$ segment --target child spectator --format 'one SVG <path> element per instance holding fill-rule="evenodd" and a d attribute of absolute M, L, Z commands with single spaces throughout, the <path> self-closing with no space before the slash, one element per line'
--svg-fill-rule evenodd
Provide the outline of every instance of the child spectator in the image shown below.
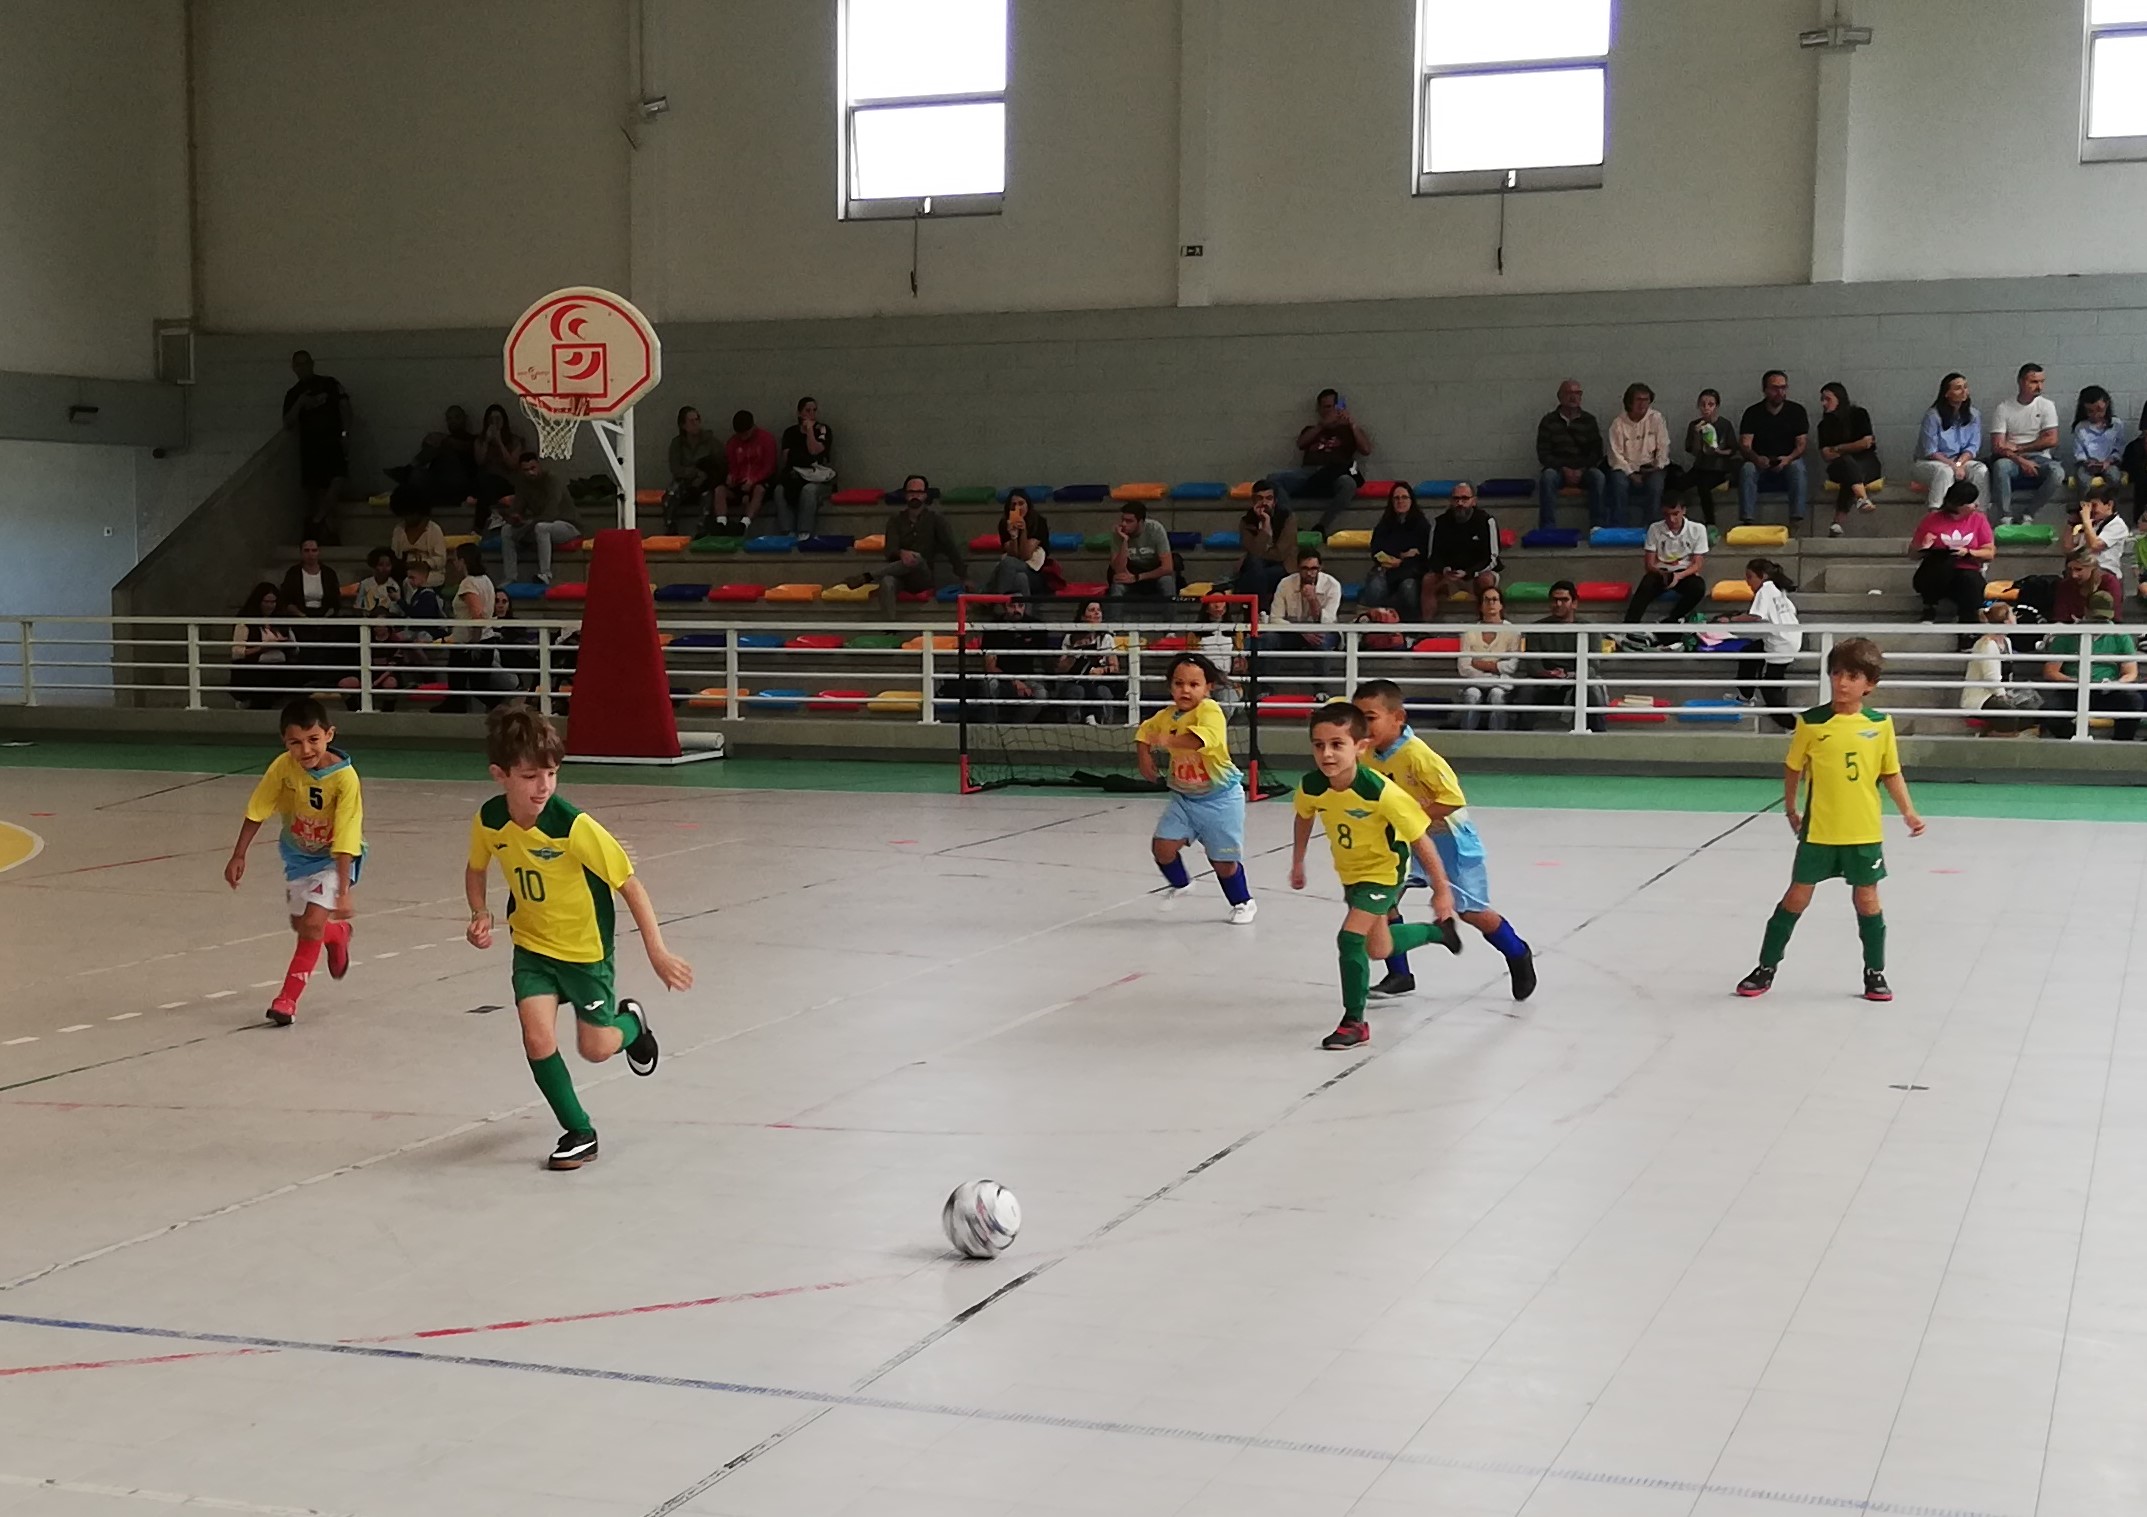
<path fill-rule="evenodd" d="M 2067 553 L 2084 550 L 2092 554 L 2104 578 L 2121 586 L 2124 562 L 2133 533 L 2116 513 L 2115 481 L 2098 477 L 2085 486 L 2081 502 L 2067 521 L 2061 543 Z"/>
<path fill-rule="evenodd" d="M 394 493 L 393 504 L 401 519 L 391 533 L 389 547 L 406 571 L 421 564 L 435 578 L 444 570 L 447 553 L 444 535 L 437 522 L 432 519 L 420 492 L 408 486 L 401 486 Z"/>
<path fill-rule="evenodd" d="M 357 616 L 370 619 L 401 618 L 404 613 L 404 594 L 395 554 L 387 547 L 376 547 L 366 556 L 371 574 L 357 585 L 354 607 Z"/>
<path fill-rule="evenodd" d="M 754 535 L 753 524 L 762 518 L 768 493 L 774 481 L 778 459 L 777 439 L 755 424 L 752 412 L 741 409 L 733 414 L 733 432 L 724 442 L 726 469 L 724 489 L 724 514 L 732 530 L 739 535 Z"/>
<path fill-rule="evenodd" d="M 1764 624 L 1770 629 L 1759 637 L 1759 655 L 1742 659 L 1737 669 L 1739 695 L 1747 704 L 1765 704 L 1769 719 L 1784 731 L 1795 729 L 1796 714 L 1779 708 L 1789 700 L 1787 678 L 1792 662 L 1801 649 L 1801 632 L 1791 630 L 1799 624 L 1798 614 L 1790 597 L 1798 587 L 1780 563 L 1763 557 L 1748 561 L 1744 580 L 1753 593 L 1750 611 L 1716 618 L 1724 622 Z"/>

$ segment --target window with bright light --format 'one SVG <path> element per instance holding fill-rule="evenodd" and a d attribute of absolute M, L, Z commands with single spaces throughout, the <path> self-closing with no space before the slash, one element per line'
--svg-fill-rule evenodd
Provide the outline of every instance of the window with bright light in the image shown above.
<path fill-rule="evenodd" d="M 2082 137 L 2082 161 L 2147 160 L 2147 0 L 2091 0 L 2088 6 Z"/>
<path fill-rule="evenodd" d="M 1008 0 L 842 0 L 839 69 L 843 114 L 841 189 L 845 217 L 990 213 L 999 209 L 1006 182 L 1005 102 L 1008 67 Z"/>
<path fill-rule="evenodd" d="M 1607 61 L 1611 43 L 1613 0 L 1419 0 L 1415 157 L 1417 191 L 1426 194 L 1595 187 L 1601 185 L 1607 135 Z"/>

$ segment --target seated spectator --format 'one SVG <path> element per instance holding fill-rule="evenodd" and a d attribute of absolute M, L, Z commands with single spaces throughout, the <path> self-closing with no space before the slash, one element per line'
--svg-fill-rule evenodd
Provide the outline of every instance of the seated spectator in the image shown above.
<path fill-rule="evenodd" d="M 2067 554 L 2084 549 L 2093 555 L 2107 582 L 2105 587 L 2118 586 L 2111 592 L 2121 597 L 2123 566 L 2133 534 L 2116 513 L 2115 486 L 2109 479 L 2097 478 L 2086 486 L 2080 505 L 2073 511 L 2065 524 L 2060 543 Z"/>
<path fill-rule="evenodd" d="M 1936 622 L 1939 602 L 1952 601 L 1958 622 L 1973 623 L 1978 619 L 1984 600 L 1984 567 L 1996 554 L 1990 522 L 1976 506 L 1976 485 L 1963 478 L 1948 488 L 1939 506 L 1928 512 L 1911 535 L 1909 551 L 1920 559 L 1911 584 L 1924 603 L 1919 621 Z"/>
<path fill-rule="evenodd" d="M 450 444 L 446 433 L 427 433 L 411 463 L 384 471 L 399 485 L 408 486 L 429 512 L 456 506 L 468 513 L 472 531 L 483 533 L 492 523 L 492 501 L 480 501 L 476 493 L 476 475 L 473 456 Z"/>
<path fill-rule="evenodd" d="M 670 534 L 709 535 L 714 529 L 713 499 L 724 472 L 724 464 L 715 438 L 704 429 L 700 412 L 691 405 L 679 407 L 676 433 L 667 450 L 667 465 L 671 481 L 663 502 L 664 531 Z"/>
<path fill-rule="evenodd" d="M 966 581 L 967 563 L 961 546 L 944 517 L 930 505 L 934 493 L 925 476 L 912 474 L 904 480 L 901 505 L 884 527 L 884 567 L 879 577 L 881 611 L 891 616 L 897 607 L 898 592 L 917 593 L 937 588 L 933 562 L 943 559 L 956 581 Z"/>
<path fill-rule="evenodd" d="M 487 710 L 494 704 L 492 674 L 498 666 L 489 621 L 494 603 L 495 584 L 485 572 L 482 554 L 477 544 L 465 544 L 455 550 L 453 561 L 462 573 L 451 590 L 452 620 L 448 652 L 450 697 L 435 707 L 435 711 L 466 712 L 474 695 Z"/>
<path fill-rule="evenodd" d="M 1092 600 L 1082 603 L 1074 630 L 1062 636 L 1056 670 L 1062 680 L 1054 696 L 1064 720 L 1092 725 L 1109 724 L 1126 716 L 1127 684 L 1115 637 L 1105 628 L 1103 603 Z"/>
<path fill-rule="evenodd" d="M 1372 530 L 1370 547 L 1375 565 L 1364 581 L 1359 603 L 1366 608 L 1393 607 L 1404 621 L 1419 620 L 1422 580 L 1430 567 L 1431 527 L 1408 484 L 1397 482 L 1389 490 L 1386 508 Z"/>
<path fill-rule="evenodd" d="M 2091 485 L 2099 482 L 2107 486 L 2113 498 L 2121 482 L 2126 448 L 2123 422 L 2115 417 L 2109 391 L 2098 384 L 2082 388 L 2077 401 L 2072 433 L 2074 488 L 2083 497 Z"/>
<path fill-rule="evenodd" d="M 1852 403 L 1844 386 L 1837 381 L 1822 386 L 1818 441 L 1827 479 L 1836 485 L 1835 515 L 1828 534 L 1837 538 L 1845 535 L 1845 524 L 1851 510 L 1874 512 L 1877 506 L 1869 499 L 1868 488 L 1883 472 L 1868 411 Z"/>
<path fill-rule="evenodd" d="M 1113 531 L 1113 550 L 1110 564 L 1108 598 L 1115 603 L 1133 599 L 1168 602 L 1177 596 L 1175 562 L 1167 531 L 1161 523 L 1149 519 L 1145 505 L 1139 502 L 1124 503 Z"/>
<path fill-rule="evenodd" d="M 477 473 L 474 492 L 479 500 L 490 504 L 513 492 L 519 460 L 528 445 L 514 429 L 505 408 L 497 404 L 486 406 L 475 445 L 474 455 Z"/>
<path fill-rule="evenodd" d="M 1727 483 L 1742 460 L 1738 442 L 1727 421 L 1720 417 L 1720 393 L 1711 388 L 1699 392 L 1696 417 L 1688 424 L 1684 447 L 1692 461 L 1688 469 L 1671 468 L 1666 490 L 1679 493 L 1690 492 L 1700 508 L 1705 525 L 1715 525 L 1714 490 Z"/>
<path fill-rule="evenodd" d="M 391 533 L 389 547 L 407 571 L 411 565 L 422 564 L 436 576 L 444 569 L 447 553 L 443 531 L 430 515 L 420 491 L 407 485 L 396 488 L 391 503 L 401 519 Z"/>
<path fill-rule="evenodd" d="M 1516 687 L 1514 682 L 1524 644 L 1520 630 L 1504 624 L 1502 591 L 1492 586 L 1478 596 L 1478 614 L 1484 626 L 1463 632 L 1457 670 L 1463 683 L 1462 697 L 1466 705 L 1460 725 L 1470 731 L 1485 725 L 1483 706 L 1491 708 L 1487 725 L 1492 730 L 1506 730 L 1510 725 L 1510 713 L 1505 709 Z"/>
<path fill-rule="evenodd" d="M 1661 510 L 1669 462 L 1667 423 L 1653 405 L 1654 393 L 1646 384 L 1634 383 L 1625 388 L 1620 414 L 1611 423 L 1606 446 L 1608 468 L 1606 504 L 1601 519 L 1591 518 L 1591 525 L 1626 525 L 1629 500 L 1637 489 L 1643 503 L 1642 521 L 1652 523 Z"/>
<path fill-rule="evenodd" d="M 809 396 L 799 399 L 796 423 L 785 430 L 779 443 L 781 504 L 778 509 L 778 528 L 781 533 L 808 537 L 816 534 L 819 512 L 835 484 L 831 429 L 819 419 L 817 400 Z"/>
<path fill-rule="evenodd" d="M 396 555 L 387 547 L 375 547 L 368 555 L 369 576 L 358 583 L 354 604 L 355 615 L 369 619 L 401 619 L 404 609 L 404 593 Z M 376 639 L 386 640 L 376 632 Z"/>
<path fill-rule="evenodd" d="M 1256 597 L 1263 605 L 1269 601 L 1286 577 L 1296 572 L 1299 552 L 1295 519 L 1288 506 L 1280 501 L 1274 481 L 1264 478 L 1254 483 L 1251 501 L 1240 522 L 1242 556 L 1234 572 L 1233 587 L 1238 593 Z"/>
<path fill-rule="evenodd" d="M 1268 618 L 1275 625 L 1293 630 L 1262 633 L 1260 645 L 1263 652 L 1288 655 L 1271 666 L 1275 681 L 1297 686 L 1307 682 L 1318 692 L 1327 676 L 1327 660 L 1317 656 L 1339 647 L 1339 632 L 1298 630 L 1305 628 L 1332 627 L 1338 622 L 1343 590 L 1338 580 L 1324 572 L 1320 551 L 1308 548 L 1299 553 L 1295 572 L 1276 589 Z"/>
<path fill-rule="evenodd" d="M 500 546 L 506 580 L 513 583 L 521 581 L 521 548 L 528 543 L 535 546 L 538 582 L 548 585 L 552 582 L 553 555 L 558 545 L 582 537 L 582 529 L 570 518 L 572 504 L 566 480 L 546 468 L 537 452 L 525 452 L 520 457 L 514 492 L 503 512 Z"/>
<path fill-rule="evenodd" d="M 280 590 L 280 599 L 285 615 L 326 618 L 341 614 L 341 583 L 336 571 L 322 560 L 320 541 L 310 537 L 300 544 L 300 560 L 287 571 Z"/>
<path fill-rule="evenodd" d="M 1797 587 L 1780 563 L 1763 557 L 1748 561 L 1744 580 L 1753 593 L 1749 611 L 1716 617 L 1717 622 L 1765 624 L 1771 630 L 1759 635 L 1756 655 L 1741 659 L 1737 668 L 1738 694 L 1746 704 L 1766 706 L 1768 719 L 1781 730 L 1794 731 L 1798 715 L 1789 706 L 1789 674 L 1795 656 L 1801 651 L 1801 632 L 1792 630 L 1800 621 L 1791 597 Z"/>
<path fill-rule="evenodd" d="M 1542 711 L 1571 710 L 1578 693 L 1577 675 L 1581 646 L 1589 638 L 1578 618 L 1577 586 L 1570 580 L 1558 580 L 1549 589 L 1549 614 L 1534 625 L 1563 631 L 1526 633 L 1523 646 L 1532 657 L 1526 668 L 1531 679 L 1567 682 L 1558 688 L 1537 686 L 1521 704 Z M 1585 701 L 1590 708 L 1605 708 L 1609 705 L 1607 685 L 1589 681 Z M 1607 730 L 1607 713 L 1601 709 L 1591 709 L 1584 720 L 1588 731 L 1600 733 Z M 1565 717 L 1555 725 L 1571 731 L 1571 720 Z"/>
<path fill-rule="evenodd" d="M 2031 520 L 2054 497 L 2063 477 L 2056 455 L 2059 422 L 2054 403 L 2043 393 L 2044 371 L 2039 364 L 2029 363 L 2019 368 L 2017 395 L 1996 405 L 1990 424 L 1991 449 L 1990 476 L 1994 509 L 2001 525 L 2016 521 L 2013 497 L 2016 486 L 2032 487 L 2031 505 L 2017 515 L 2018 520 Z"/>
<path fill-rule="evenodd" d="M 998 606 L 996 623 L 982 635 L 982 653 L 988 691 L 994 710 L 993 719 L 1002 724 L 1028 724 L 1043 720 L 1046 691 L 1041 679 L 1047 659 L 1044 653 L 1045 636 L 1033 618 L 1028 598 L 1016 596 Z"/>
<path fill-rule="evenodd" d="M 1324 389 L 1316 397 L 1316 420 L 1302 428 L 1295 442 L 1301 456 L 1301 466 L 1272 476 L 1281 490 L 1293 499 L 1324 501 L 1317 529 L 1324 535 L 1350 507 L 1361 479 L 1356 460 L 1370 455 L 1373 447 L 1367 433 L 1352 417 L 1342 396 L 1334 389 Z"/>
<path fill-rule="evenodd" d="M 1556 526 L 1556 503 L 1561 488 L 1578 488 L 1584 491 L 1590 523 L 1600 521 L 1605 486 L 1603 438 L 1596 418 L 1581 408 L 1583 389 L 1578 381 L 1570 378 L 1559 384 L 1557 406 L 1539 420 L 1535 446 L 1540 473 L 1538 483 L 1539 527 L 1550 528 Z"/>
<path fill-rule="evenodd" d="M 775 476 L 778 460 L 776 438 L 755 424 L 752 412 L 741 409 L 733 414 L 733 432 L 724 442 L 726 468 L 721 528 L 727 522 L 730 535 L 762 535 L 754 530 L 754 524 L 763 518 L 767 497 Z"/>
<path fill-rule="evenodd" d="M 2119 742 L 2132 742 L 2137 736 L 2143 697 L 2139 687 L 2136 638 L 2113 630 L 2114 600 L 2105 591 L 2096 590 L 2086 598 L 2084 625 L 2095 630 L 2071 634 L 2053 634 L 2045 639 L 2046 648 L 2053 653 L 2070 650 L 2071 656 L 2062 660 L 2053 658 L 2044 664 L 2042 678 L 2049 682 L 2078 683 L 2080 655 L 2084 652 L 2089 660 L 2090 711 L 2123 713 L 2114 721 L 2113 736 Z M 2053 713 L 2076 709 L 2076 697 L 2069 691 L 2046 691 L 2044 705 Z M 2045 729 L 2060 739 L 2073 737 L 2076 725 L 2070 716 L 2053 716 Z"/>
<path fill-rule="evenodd" d="M 538 649 L 539 635 L 536 629 L 520 625 L 514 603 L 503 587 L 495 587 L 493 617 L 499 668 L 509 676 L 502 686 L 510 691 L 534 691 L 541 673 L 541 662 Z"/>
<path fill-rule="evenodd" d="M 1739 506 L 1741 522 L 1750 523 L 1757 520 L 1757 497 L 1761 488 L 1784 490 L 1793 523 L 1805 519 L 1808 485 L 1805 455 L 1809 441 L 1809 419 L 1802 405 L 1788 399 L 1789 381 L 1785 372 L 1771 369 L 1762 377 L 1763 400 L 1745 409 L 1740 424 Z"/>
<path fill-rule="evenodd" d="M 2008 683 L 2008 666 L 2014 657 L 2011 629 L 2016 619 L 2013 604 L 1995 600 L 1985 606 L 1981 619 L 1987 630 L 1972 644 L 1959 703 L 1962 712 L 1980 715 L 1982 733 L 1987 736 L 2013 736 L 2023 729 L 2024 720 L 2018 713 L 2039 709 L 2043 703 L 2039 692 Z"/>
<path fill-rule="evenodd" d="M 1474 485 L 1464 481 L 1453 486 L 1449 507 L 1433 523 L 1430 540 L 1429 569 L 1420 593 L 1428 603 L 1426 619 L 1437 619 L 1450 592 L 1460 588 L 1479 601 L 1484 591 L 1498 587 L 1501 564 L 1495 519 L 1478 507 Z"/>
<path fill-rule="evenodd" d="M 1983 418 L 1971 399 L 1966 378 L 1956 371 L 1944 376 L 1932 406 L 1925 412 L 1920 428 L 1916 458 L 1912 466 L 1912 478 L 1924 484 L 1926 504 L 1942 500 L 1953 484 L 1966 481 L 1975 487 L 1979 503 L 1989 499 L 1989 470 L 1980 458 L 1983 442 Z"/>
<path fill-rule="evenodd" d="M 2121 464 L 2124 472 L 2130 476 L 2135 511 L 2134 524 L 2137 529 L 2140 516 L 2147 513 L 2147 404 L 2143 406 L 2137 430 L 2121 451 Z"/>
<path fill-rule="evenodd" d="M 1064 585 L 1064 576 L 1048 555 L 1049 523 L 1044 514 L 1034 509 L 1025 490 L 1011 490 L 997 527 L 1002 556 L 986 583 L 986 593 L 1038 597 L 1053 594 Z"/>
<path fill-rule="evenodd" d="M 2067 553 L 2056 590 L 2052 619 L 2063 624 L 2086 621 L 2090 597 L 2097 593 L 2109 594 L 2114 601 L 2121 598 L 2121 582 L 2117 575 L 2104 571 L 2096 554 L 2084 545 Z"/>
<path fill-rule="evenodd" d="M 238 705 L 252 709 L 266 709 L 284 698 L 291 689 L 291 675 L 284 667 L 295 659 L 295 643 L 287 629 L 271 625 L 267 619 L 283 614 L 277 588 L 266 581 L 257 583 L 241 606 L 231 641 L 229 687 Z"/>
<path fill-rule="evenodd" d="M 1247 675 L 1242 633 L 1227 623 L 1232 607 L 1220 596 L 1209 595 L 1201 600 L 1199 626 L 1191 642 L 1192 649 L 1206 657 L 1223 678 L 1220 684 L 1211 683 L 1210 695 L 1227 714 L 1234 712 L 1242 702 L 1236 683 Z"/>
<path fill-rule="evenodd" d="M 403 600 L 406 623 L 405 640 L 417 644 L 437 643 L 446 637 L 451 629 L 446 624 L 449 613 L 434 581 L 433 569 L 423 562 L 414 560 L 406 564 Z"/>
<path fill-rule="evenodd" d="M 443 446 L 455 454 L 469 476 L 474 477 L 477 466 L 477 436 L 469 427 L 466 410 L 461 406 L 452 404 L 445 408 L 444 418 Z"/>
<path fill-rule="evenodd" d="M 1706 527 L 1687 516 L 1684 501 L 1675 498 L 1664 503 L 1661 519 L 1649 525 L 1643 547 L 1644 569 L 1625 608 L 1624 621 L 1635 626 L 1644 622 L 1646 611 L 1664 594 L 1674 595 L 1675 601 L 1665 621 L 1683 621 L 1690 617 L 1708 590 L 1703 574 L 1710 541 Z"/>

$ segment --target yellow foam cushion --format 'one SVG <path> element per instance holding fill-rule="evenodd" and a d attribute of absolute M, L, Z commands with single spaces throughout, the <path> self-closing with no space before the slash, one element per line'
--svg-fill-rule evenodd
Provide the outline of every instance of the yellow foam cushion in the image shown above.
<path fill-rule="evenodd" d="M 922 706 L 921 692 L 914 690 L 890 690 L 881 692 L 867 703 L 867 710 L 872 712 L 887 713 L 917 712 Z"/>
<path fill-rule="evenodd" d="M 1726 579 L 1713 585 L 1710 592 L 1710 599 L 1716 603 L 1741 604 L 1753 602 L 1756 593 L 1747 582 L 1741 578 L 1733 580 Z"/>
<path fill-rule="evenodd" d="M 369 495 L 366 500 L 367 505 L 377 507 L 388 507 L 391 503 L 391 495 L 385 492 Z"/>
<path fill-rule="evenodd" d="M 1350 529 L 1329 534 L 1326 540 L 1326 547 L 1337 549 L 1369 549 L 1371 542 L 1371 531 L 1363 529 Z"/>
<path fill-rule="evenodd" d="M 1193 582 L 1180 589 L 1179 598 L 1184 599 L 1199 599 L 1213 593 L 1214 589 L 1212 582 Z"/>
<path fill-rule="evenodd" d="M 763 598 L 767 602 L 797 603 L 818 601 L 824 590 L 819 584 L 785 583 L 770 587 Z"/>
<path fill-rule="evenodd" d="M 1120 502 L 1153 502 L 1165 499 L 1168 493 L 1168 485 L 1157 482 L 1135 482 L 1116 485 L 1111 492 L 1111 499 Z"/>
<path fill-rule="evenodd" d="M 851 586 L 838 584 L 826 587 L 821 593 L 820 598 L 823 603 L 862 603 L 871 600 L 876 592 L 872 586 Z"/>
<path fill-rule="evenodd" d="M 1726 545 L 1737 547 L 1785 547 L 1789 541 L 1789 528 L 1784 525 L 1768 525 L 1749 524 L 1731 527 L 1723 539 Z"/>
<path fill-rule="evenodd" d="M 681 535 L 659 535 L 643 538 L 643 545 L 645 552 L 684 552 L 692 541 L 689 537 Z"/>
<path fill-rule="evenodd" d="M 708 688 L 689 698 L 687 704 L 690 709 L 723 711 L 727 708 L 729 692 L 726 688 Z M 736 693 L 742 699 L 749 693 L 741 687 Z"/>
<path fill-rule="evenodd" d="M 2016 603 L 2018 599 L 2018 589 L 2013 581 L 1988 581 L 1985 588 L 1985 599 Z"/>
<path fill-rule="evenodd" d="M 1253 481 L 1245 481 L 1231 485 L 1227 497 L 1233 500 L 1251 500 Z"/>
<path fill-rule="evenodd" d="M 853 546 L 855 552 L 876 554 L 883 552 L 885 547 L 885 539 L 883 534 L 872 534 L 867 536 L 857 538 Z"/>
<path fill-rule="evenodd" d="M 476 534 L 463 533 L 444 537 L 443 541 L 446 549 L 451 552 L 463 546 L 474 545 L 479 543 L 482 539 Z"/>

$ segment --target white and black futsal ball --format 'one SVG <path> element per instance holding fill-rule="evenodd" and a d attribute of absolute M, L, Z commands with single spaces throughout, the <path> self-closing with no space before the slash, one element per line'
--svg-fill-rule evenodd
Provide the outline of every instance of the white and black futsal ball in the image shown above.
<path fill-rule="evenodd" d="M 1020 1203 L 1009 1189 L 988 1178 L 963 1183 L 951 1193 L 943 1209 L 942 1224 L 947 1239 L 958 1252 L 974 1260 L 994 1257 L 1005 1251 L 1013 1242 L 1021 1223 Z"/>

